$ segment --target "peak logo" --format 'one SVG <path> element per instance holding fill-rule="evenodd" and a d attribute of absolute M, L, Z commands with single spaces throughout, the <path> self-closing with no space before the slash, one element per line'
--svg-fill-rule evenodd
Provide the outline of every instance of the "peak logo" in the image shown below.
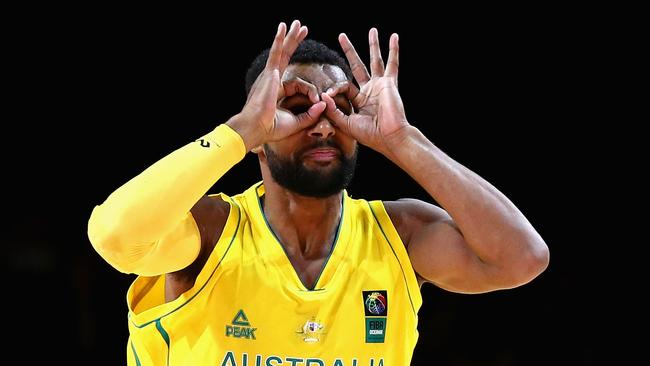
<path fill-rule="evenodd" d="M 225 335 L 228 337 L 243 338 L 256 340 L 254 332 L 258 329 L 252 327 L 251 324 L 242 308 L 236 314 L 231 323 L 231 325 L 226 325 L 226 330 Z"/>

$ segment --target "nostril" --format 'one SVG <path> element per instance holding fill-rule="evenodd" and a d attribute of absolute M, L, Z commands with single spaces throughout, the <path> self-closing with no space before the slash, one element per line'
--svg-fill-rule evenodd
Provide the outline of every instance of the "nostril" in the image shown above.
<path fill-rule="evenodd" d="M 334 125 L 328 120 L 324 118 L 318 121 L 309 131 L 309 135 L 314 136 L 321 137 L 327 137 L 331 136 L 335 134 Z"/>

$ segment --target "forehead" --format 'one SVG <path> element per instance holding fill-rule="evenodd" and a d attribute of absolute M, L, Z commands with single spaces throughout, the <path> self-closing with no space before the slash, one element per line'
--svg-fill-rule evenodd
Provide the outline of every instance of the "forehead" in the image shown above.
<path fill-rule="evenodd" d="M 346 75 L 340 67 L 334 65 L 322 64 L 290 64 L 285 70 L 283 77 L 283 81 L 300 78 L 312 84 L 314 84 L 319 91 L 324 91 L 328 88 L 340 82 L 346 81 L 347 79 Z"/>

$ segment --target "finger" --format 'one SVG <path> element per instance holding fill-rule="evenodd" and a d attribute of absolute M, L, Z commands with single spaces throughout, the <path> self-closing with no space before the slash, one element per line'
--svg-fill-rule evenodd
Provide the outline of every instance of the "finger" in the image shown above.
<path fill-rule="evenodd" d="M 337 107 L 332 97 L 326 93 L 322 93 L 321 96 L 323 101 L 326 105 L 326 108 L 324 112 L 327 118 L 338 128 L 343 132 L 350 135 L 349 116 L 344 113 L 339 109 Z"/>
<path fill-rule="evenodd" d="M 384 65 L 380 50 L 378 38 L 378 32 L 376 28 L 372 28 L 369 33 L 370 57 L 370 62 L 371 72 L 373 77 L 380 77 L 384 75 Z"/>
<path fill-rule="evenodd" d="M 283 73 L 289 63 L 291 58 L 295 52 L 300 43 L 304 40 L 308 33 L 308 28 L 305 26 L 301 26 L 295 36 L 288 42 L 283 47 L 283 53 L 282 58 L 280 62 L 280 71 Z"/>
<path fill-rule="evenodd" d="M 287 37 L 285 38 L 290 38 L 296 35 L 300 26 L 301 25 L 299 19 L 298 21 L 297 19 L 292 22 L 288 32 L 287 33 Z"/>
<path fill-rule="evenodd" d="M 343 32 L 339 36 L 339 42 L 351 68 L 351 70 L 355 79 L 359 84 L 361 86 L 365 85 L 370 79 L 370 76 L 366 67 L 360 58 L 354 47 L 348 38 Z"/>
<path fill-rule="evenodd" d="M 286 57 L 287 50 L 290 46 L 290 43 L 294 40 L 298 33 L 301 27 L 300 25 L 300 21 L 298 20 L 294 20 L 291 24 L 286 36 L 283 41 L 282 48 L 282 57 L 280 63 L 281 67 Z"/>
<path fill-rule="evenodd" d="M 301 26 L 300 21 L 294 20 L 292 24 L 289 32 L 283 43 L 283 47 L 282 56 L 279 67 L 281 72 L 282 73 L 289 63 L 291 57 L 297 48 L 300 43 L 306 36 L 308 32 L 308 28 L 305 26 Z"/>
<path fill-rule="evenodd" d="M 318 92 L 316 86 L 300 78 L 296 78 L 283 82 L 282 84 L 284 91 L 284 97 L 288 97 L 292 96 L 296 94 L 300 94 L 307 95 L 312 103 L 316 103 L 320 100 Z"/>
<path fill-rule="evenodd" d="M 391 77 L 395 78 L 395 83 L 397 83 L 398 70 L 399 66 L 399 38 L 397 34 L 393 33 L 390 38 L 389 45 L 389 54 L 386 69 L 385 76 Z"/>
<path fill-rule="evenodd" d="M 351 103 L 355 110 L 358 110 L 362 105 L 362 100 L 359 89 L 352 82 L 347 81 L 336 84 L 334 87 L 329 88 L 326 92 L 332 99 L 337 95 L 341 94 L 345 96 Z"/>
<path fill-rule="evenodd" d="M 322 101 L 313 104 L 307 111 L 296 116 L 296 120 L 298 124 L 299 128 L 305 128 L 317 122 L 323 112 L 326 108 L 326 103 Z"/>
<path fill-rule="evenodd" d="M 271 69 L 278 68 L 282 54 L 282 47 L 285 36 L 286 30 L 286 23 L 281 22 L 278 27 L 273 43 L 270 50 L 266 65 L 266 69 Z"/>

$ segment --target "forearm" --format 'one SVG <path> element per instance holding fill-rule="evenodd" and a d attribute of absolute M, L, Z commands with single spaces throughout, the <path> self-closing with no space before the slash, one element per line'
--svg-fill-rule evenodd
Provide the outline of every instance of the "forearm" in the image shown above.
<path fill-rule="evenodd" d="M 483 262 L 499 265 L 514 265 L 522 256 L 531 254 L 545 256 L 546 246 L 540 236 L 521 212 L 508 198 L 487 181 L 449 157 L 432 143 L 415 127 L 409 126 L 395 136 L 391 146 L 396 146 L 386 155 L 404 170 L 426 190 L 451 216 L 471 249 Z"/>
<path fill-rule="evenodd" d="M 244 157 L 245 149 L 240 137 L 227 126 L 222 125 L 202 138 L 171 153 L 116 190 L 100 205 L 95 207 L 91 215 L 88 226 L 88 233 L 92 243 L 100 253 L 110 251 L 129 251 L 128 245 L 140 246 L 154 243 L 173 229 L 186 217 L 193 206 L 221 176 Z"/>

